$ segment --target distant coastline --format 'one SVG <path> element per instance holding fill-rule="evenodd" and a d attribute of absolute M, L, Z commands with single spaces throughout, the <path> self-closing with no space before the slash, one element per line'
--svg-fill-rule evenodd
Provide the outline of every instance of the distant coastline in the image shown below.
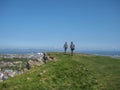
<path fill-rule="evenodd" d="M 42 52 L 61 52 L 64 50 L 56 49 L 0 49 L 0 54 L 32 54 Z M 87 50 L 89 51 L 85 50 L 78 50 L 80 51 L 75 51 L 79 53 L 90 54 L 103 56 L 107 56 L 116 57 L 120 57 L 120 51 L 110 51 L 96 50 Z"/>
<path fill-rule="evenodd" d="M 92 50 L 94 51 L 90 50 L 92 51 L 80 51 L 79 53 L 91 54 L 101 56 L 109 56 L 115 58 L 120 58 L 120 51 L 109 51 L 97 50 Z"/>

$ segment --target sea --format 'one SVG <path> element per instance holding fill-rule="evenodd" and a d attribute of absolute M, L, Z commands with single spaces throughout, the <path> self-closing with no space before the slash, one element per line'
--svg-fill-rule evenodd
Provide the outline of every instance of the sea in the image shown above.
<path fill-rule="evenodd" d="M 120 58 L 120 51 L 115 51 L 111 50 L 113 51 L 109 51 L 97 50 L 92 50 L 88 51 L 84 50 L 86 51 L 82 50 L 84 51 L 78 51 L 79 53 L 88 54 L 96 55 L 101 56 L 108 56 L 118 58 Z"/>
<path fill-rule="evenodd" d="M 57 49 L 0 49 L 0 54 L 33 54 L 41 52 L 63 52 L 63 50 Z M 87 50 L 89 51 L 85 50 L 79 50 L 74 52 L 85 54 L 89 54 L 96 55 L 105 56 L 118 57 L 120 58 L 120 51 L 112 50 L 113 51 L 109 51 L 105 50 L 107 51 L 103 50 L 105 51 L 101 50 Z"/>

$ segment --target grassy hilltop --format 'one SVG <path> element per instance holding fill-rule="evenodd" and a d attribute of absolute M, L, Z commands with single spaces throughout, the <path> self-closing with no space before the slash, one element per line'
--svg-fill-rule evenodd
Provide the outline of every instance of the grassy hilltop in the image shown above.
<path fill-rule="evenodd" d="M 65 55 L 62 53 L 48 53 L 49 56 L 55 57 L 55 60 L 51 61 L 48 61 L 47 64 L 41 65 L 43 66 L 33 68 L 29 71 L 23 74 L 7 80 L 1 83 L 0 84 L 0 90 L 119 90 L 120 86 L 120 59 L 117 59 L 108 57 L 100 56 L 96 56 L 80 54 L 76 54 L 73 56 L 68 55 L 70 54 Z"/>

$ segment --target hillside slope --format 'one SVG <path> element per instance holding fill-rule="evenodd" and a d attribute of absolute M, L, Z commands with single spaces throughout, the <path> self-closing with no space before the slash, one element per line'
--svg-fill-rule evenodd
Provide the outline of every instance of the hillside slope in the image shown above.
<path fill-rule="evenodd" d="M 108 82 L 113 81 L 120 79 L 118 75 L 120 75 L 119 73 L 116 73 L 120 70 L 118 69 L 117 69 L 113 71 L 113 68 L 119 68 L 118 64 L 120 64 L 120 60 L 114 59 L 107 57 L 96 56 L 86 55 L 75 54 L 73 57 L 69 55 L 70 54 L 65 55 L 61 53 L 49 53 L 48 55 L 56 58 L 56 60 L 52 61 L 48 61 L 47 64 L 45 64 L 39 67 L 36 67 L 27 72 L 22 75 L 11 78 L 2 83 L 0 83 L 0 90 L 102 90 L 106 89 L 111 90 L 116 90 L 120 87 L 116 85 L 120 84 L 119 83 L 119 81 L 118 81 L 110 83 Z M 111 87 L 108 86 L 111 85 Z M 109 63 L 110 62 L 112 63 Z M 112 78 L 113 77 L 115 78 Z"/>

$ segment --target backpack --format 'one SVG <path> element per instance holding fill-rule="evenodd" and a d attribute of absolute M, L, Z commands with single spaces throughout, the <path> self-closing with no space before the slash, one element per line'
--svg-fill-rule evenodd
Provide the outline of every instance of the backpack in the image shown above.
<path fill-rule="evenodd" d="M 75 49 L 75 45 L 73 44 L 71 44 L 71 49 L 75 50 L 73 49 Z"/>
<path fill-rule="evenodd" d="M 64 48 L 68 48 L 68 45 L 66 44 L 64 44 Z"/>

